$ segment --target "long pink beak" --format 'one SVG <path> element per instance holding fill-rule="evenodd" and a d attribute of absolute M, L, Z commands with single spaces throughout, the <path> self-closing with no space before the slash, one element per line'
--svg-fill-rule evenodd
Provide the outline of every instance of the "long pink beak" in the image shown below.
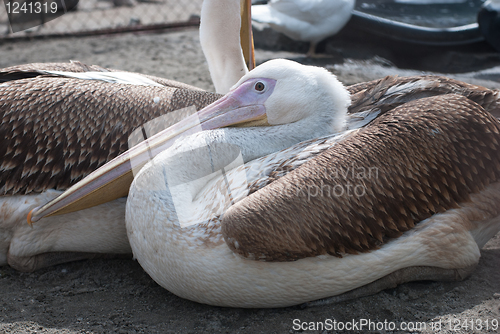
<path fill-rule="evenodd" d="M 217 101 L 170 127 L 143 141 L 99 168 L 56 198 L 41 207 L 37 207 L 30 211 L 27 218 L 29 225 L 45 217 L 77 211 L 99 205 L 127 195 L 134 173 L 139 171 L 146 163 L 158 154 L 171 146 L 175 140 L 184 135 L 201 131 L 236 125 L 245 126 L 252 126 L 255 122 L 266 118 L 266 110 L 263 104 L 273 92 L 276 81 L 268 79 L 263 79 L 266 83 L 268 88 L 265 93 L 256 95 L 251 90 L 256 80 L 250 80 L 242 84 Z"/>

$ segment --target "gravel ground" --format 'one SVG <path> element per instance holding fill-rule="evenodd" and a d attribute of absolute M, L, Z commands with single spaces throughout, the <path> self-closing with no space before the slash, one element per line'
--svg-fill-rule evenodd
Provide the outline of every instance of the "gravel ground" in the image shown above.
<path fill-rule="evenodd" d="M 57 266 L 29 274 L 17 272 L 7 267 L 0 268 L 0 333 L 264 333 L 293 333 L 297 332 L 318 333 L 332 332 L 314 326 L 309 330 L 295 330 L 294 321 L 321 323 L 328 319 L 358 325 L 363 321 L 395 323 L 396 330 L 355 330 L 350 333 L 500 333 L 491 326 L 493 319 L 500 322 L 500 233 L 483 248 L 479 265 L 471 277 L 462 282 L 419 282 L 407 284 L 367 297 L 334 305 L 306 308 L 295 307 L 279 309 L 232 309 L 207 306 L 181 299 L 161 288 L 145 274 L 137 262 L 127 259 L 85 261 Z M 200 49 L 196 29 L 181 32 L 152 35 L 126 35 L 73 39 L 44 40 L 0 44 L 0 67 L 31 62 L 45 62 L 77 60 L 87 63 L 166 77 L 213 91 L 207 67 Z M 378 59 L 360 61 L 325 58 L 314 60 L 305 59 L 302 55 L 284 52 L 257 51 L 258 62 L 275 57 L 286 57 L 304 62 L 327 66 L 339 75 L 342 82 L 351 83 L 378 78 L 387 74 L 399 73 L 403 75 L 421 73 L 409 70 L 399 70 Z M 499 83 L 486 80 L 485 71 L 458 75 L 462 79 L 473 82 L 477 80 L 490 87 L 498 87 Z M 414 330 L 397 330 L 405 322 Z"/>

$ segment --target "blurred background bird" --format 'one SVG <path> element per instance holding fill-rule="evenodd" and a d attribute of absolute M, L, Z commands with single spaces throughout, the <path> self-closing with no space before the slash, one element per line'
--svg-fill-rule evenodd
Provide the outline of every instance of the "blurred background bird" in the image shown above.
<path fill-rule="evenodd" d="M 317 44 L 324 39 L 339 32 L 351 18 L 351 14 L 355 4 L 355 0 L 271 0 L 266 5 L 252 5 L 252 20 L 261 23 L 267 23 L 274 29 L 297 41 L 310 42 L 310 48 L 306 56 L 314 57 Z M 261 4 L 261 0 L 252 2 Z"/>

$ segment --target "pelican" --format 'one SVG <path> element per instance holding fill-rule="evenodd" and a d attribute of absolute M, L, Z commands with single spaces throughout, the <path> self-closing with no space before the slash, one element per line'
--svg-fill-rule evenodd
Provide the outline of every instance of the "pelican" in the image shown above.
<path fill-rule="evenodd" d="M 166 114 L 174 123 L 192 111 L 172 112 L 192 105 L 196 111 L 217 100 L 221 95 L 203 91 L 193 86 L 157 77 L 106 69 L 98 66 L 90 66 L 77 62 L 65 63 L 27 64 L 0 70 L 0 108 L 2 117 L 0 155 L 0 265 L 8 264 L 21 271 L 31 271 L 46 266 L 91 256 L 84 252 L 101 253 L 131 253 L 124 225 L 124 199 L 82 213 L 49 219 L 34 228 L 26 228 L 25 217 L 29 210 L 50 200 L 97 168 L 126 150 L 129 146 L 128 139 L 134 129 L 151 120 Z M 201 14 L 201 40 L 211 70 L 217 90 L 223 93 L 253 66 L 251 44 L 249 10 L 250 0 L 205 0 Z M 86 236 L 79 241 L 76 235 Z"/>
<path fill-rule="evenodd" d="M 217 93 L 224 94 L 244 75 L 250 70 L 255 67 L 255 60 L 253 52 L 253 41 L 250 14 L 251 8 L 251 2 L 248 0 L 241 1 L 240 7 L 237 1 L 231 0 L 204 0 L 202 6 L 200 26 L 200 43 L 209 67 L 210 74 Z M 240 31 L 239 35 L 233 32 Z M 218 36 L 218 38 L 213 38 L 213 36 Z"/>
<path fill-rule="evenodd" d="M 235 307 L 284 307 L 360 290 L 370 294 L 406 281 L 429 279 L 461 280 L 471 274 L 480 257 L 479 249 L 500 230 L 500 161 L 498 153 L 500 142 L 500 122 L 491 114 L 500 110 L 500 92 L 445 79 L 432 77 L 390 78 L 351 87 L 352 101 L 347 90 L 326 70 L 283 60 L 274 60 L 265 63 L 242 77 L 227 95 L 188 119 L 158 134 L 146 144 L 132 148 L 125 157 L 135 160 L 132 165 L 145 165 L 136 172 L 126 204 L 126 230 L 134 256 L 149 275 L 159 284 L 180 297 L 211 305 Z M 115 184 L 124 176 L 122 158 L 117 158 L 92 174 L 57 200 L 30 213 L 29 219 L 36 221 L 72 203 L 74 195 L 95 194 L 107 184 Z M 181 133 L 197 126 L 203 130 L 178 139 Z"/>
<path fill-rule="evenodd" d="M 302 41 L 310 43 L 310 48 L 307 55 L 314 57 L 317 43 L 328 37 L 337 34 L 345 25 L 349 20 L 355 4 L 355 0 L 271 0 L 267 5 L 256 5 L 252 6 L 252 20 L 262 23 L 266 23 L 276 30 L 295 40 Z"/>

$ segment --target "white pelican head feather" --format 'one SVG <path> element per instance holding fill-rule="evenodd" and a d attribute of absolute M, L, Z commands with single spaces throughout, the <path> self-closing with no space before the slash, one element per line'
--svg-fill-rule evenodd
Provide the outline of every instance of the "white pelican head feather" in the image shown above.
<path fill-rule="evenodd" d="M 263 80 L 272 80 L 277 83 L 272 94 L 265 103 L 267 114 L 267 119 L 270 125 L 280 125 L 305 120 L 326 126 L 325 132 L 315 134 L 316 136 L 341 131 L 345 125 L 350 100 L 349 93 L 333 74 L 321 67 L 306 66 L 295 62 L 283 59 L 276 59 L 268 61 L 242 77 L 232 89 L 234 90 L 243 85 L 254 84 Z"/>

